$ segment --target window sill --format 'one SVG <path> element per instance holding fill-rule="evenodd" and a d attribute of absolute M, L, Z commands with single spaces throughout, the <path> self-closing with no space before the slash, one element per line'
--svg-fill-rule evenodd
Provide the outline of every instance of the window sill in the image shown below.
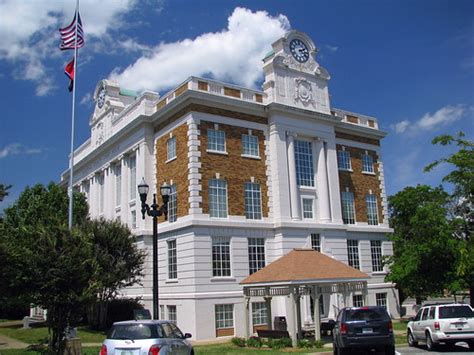
<path fill-rule="evenodd" d="M 348 169 L 338 168 L 339 171 L 342 171 L 353 172 L 353 169 Z"/>
<path fill-rule="evenodd" d="M 165 279 L 165 284 L 174 284 L 178 283 L 178 279 L 167 279 L 166 281 Z"/>
<path fill-rule="evenodd" d="M 166 164 L 173 161 L 177 159 L 177 156 L 173 156 L 175 157 L 169 159 L 165 161 L 165 165 Z"/>
<path fill-rule="evenodd" d="M 227 155 L 228 157 L 228 152 L 226 151 L 221 151 L 211 150 L 207 149 L 206 152 L 208 153 L 222 155 Z"/>
<path fill-rule="evenodd" d="M 372 275 L 385 275 L 388 273 L 385 271 L 374 271 L 373 270 Z"/>
<path fill-rule="evenodd" d="M 251 155 L 241 154 L 241 157 L 251 159 L 257 160 L 261 160 L 261 157 L 259 156 L 255 156 Z"/>
<path fill-rule="evenodd" d="M 212 282 L 234 282 L 237 280 L 234 277 L 230 276 L 228 277 L 213 277 L 209 280 Z"/>
<path fill-rule="evenodd" d="M 136 201 L 137 200 L 133 199 L 129 201 L 129 206 L 132 207 L 136 205 Z"/>
<path fill-rule="evenodd" d="M 375 172 L 370 172 L 362 171 L 362 174 L 374 176 L 376 175 Z"/>

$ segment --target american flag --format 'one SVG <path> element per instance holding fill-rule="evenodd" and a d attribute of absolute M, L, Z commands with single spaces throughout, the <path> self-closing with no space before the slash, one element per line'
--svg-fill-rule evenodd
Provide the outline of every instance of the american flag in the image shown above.
<path fill-rule="evenodd" d="M 71 24 L 67 27 L 61 28 L 59 30 L 61 36 L 61 40 L 60 49 L 63 50 L 74 49 L 76 44 L 76 24 L 77 26 L 77 48 L 83 47 L 85 43 L 84 39 L 84 35 L 82 27 L 82 22 L 79 14 L 77 11 L 77 22 L 76 19 L 76 14 Z"/>

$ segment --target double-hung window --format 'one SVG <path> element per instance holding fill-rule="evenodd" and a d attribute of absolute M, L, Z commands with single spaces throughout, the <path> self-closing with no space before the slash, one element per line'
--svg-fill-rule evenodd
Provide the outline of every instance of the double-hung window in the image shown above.
<path fill-rule="evenodd" d="M 230 239 L 226 238 L 217 237 L 212 239 L 212 263 L 213 277 L 226 277 L 231 276 L 231 266 L 230 243 Z"/>
<path fill-rule="evenodd" d="M 378 306 L 385 307 L 387 310 L 388 312 L 387 301 L 387 293 L 376 293 L 376 305 Z"/>
<path fill-rule="evenodd" d="M 266 325 L 267 323 L 267 310 L 265 302 L 255 302 L 253 303 L 252 304 L 252 325 L 255 326 L 262 325 Z"/>
<path fill-rule="evenodd" d="M 352 169 L 350 155 L 349 151 L 347 151 L 343 149 L 344 150 L 338 150 L 337 152 L 338 166 L 339 170 L 347 170 L 351 171 Z"/>
<path fill-rule="evenodd" d="M 246 134 L 242 135 L 242 154 L 246 156 L 259 157 L 259 147 L 258 136 L 252 135 L 244 135 Z"/>
<path fill-rule="evenodd" d="M 342 207 L 342 215 L 344 224 L 355 224 L 355 211 L 354 196 L 353 192 L 348 191 L 344 191 L 341 193 Z"/>
<path fill-rule="evenodd" d="M 209 179 L 209 211 L 210 217 L 223 218 L 227 218 L 227 183 L 225 180 L 217 179 Z"/>
<path fill-rule="evenodd" d="M 372 268 L 373 273 L 374 272 L 379 272 L 383 271 L 382 254 L 382 250 L 381 241 L 379 240 L 372 240 L 370 241 L 371 247 Z"/>
<path fill-rule="evenodd" d="M 302 199 L 303 209 L 303 218 L 306 219 L 313 219 L 314 215 L 313 210 L 313 199 L 311 198 L 304 198 Z"/>
<path fill-rule="evenodd" d="M 177 191 L 176 184 L 174 184 L 170 186 L 170 192 L 168 204 L 168 220 L 171 224 L 171 222 L 175 222 L 177 219 Z"/>
<path fill-rule="evenodd" d="M 170 160 L 176 158 L 176 137 L 172 137 L 168 139 L 167 144 L 167 160 Z"/>
<path fill-rule="evenodd" d="M 247 219 L 262 219 L 261 196 L 261 191 L 260 184 L 251 182 L 245 182 L 245 214 Z"/>
<path fill-rule="evenodd" d="M 225 132 L 220 130 L 212 129 L 208 129 L 207 134 L 208 132 L 208 143 L 207 148 L 209 151 L 222 152 L 226 152 L 225 136 Z"/>
<path fill-rule="evenodd" d="M 259 270 L 265 266 L 265 240 L 262 238 L 248 238 L 248 246 L 249 268 L 249 275 Z"/>
<path fill-rule="evenodd" d="M 347 246 L 348 262 L 349 266 L 356 268 L 356 269 L 360 269 L 359 256 L 358 240 L 347 240 Z"/>
<path fill-rule="evenodd" d="M 363 296 L 359 294 L 357 295 L 353 295 L 353 307 L 363 307 L 364 305 L 363 300 Z"/>
<path fill-rule="evenodd" d="M 129 200 L 135 200 L 137 191 L 136 176 L 136 157 L 134 153 L 129 158 L 129 162 L 128 160 L 129 166 Z"/>
<path fill-rule="evenodd" d="M 362 155 L 362 172 L 367 173 L 374 173 L 374 168 L 373 159 L 372 155 L 369 155 L 368 152 L 364 152 L 366 153 Z"/>
<path fill-rule="evenodd" d="M 300 186 L 314 187 L 314 171 L 313 160 L 312 143 L 308 141 L 295 140 L 295 158 L 296 172 L 297 184 Z"/>
<path fill-rule="evenodd" d="M 167 305 L 168 317 L 168 319 L 171 323 L 176 324 L 177 322 L 177 309 L 176 305 Z"/>
<path fill-rule="evenodd" d="M 378 225 L 378 219 L 377 202 L 376 195 L 374 194 L 368 194 L 367 193 L 366 198 L 367 219 L 369 225 Z"/>
<path fill-rule="evenodd" d="M 320 234 L 316 233 L 311 233 L 311 237 L 310 235 L 311 241 L 311 245 L 312 249 L 316 251 L 321 252 L 321 241 Z"/>
<path fill-rule="evenodd" d="M 176 240 L 170 240 L 167 242 L 168 250 L 168 279 L 177 279 L 177 247 Z"/>
<path fill-rule="evenodd" d="M 215 305 L 215 313 L 216 329 L 225 329 L 232 328 L 234 327 L 233 314 L 233 304 L 217 304 L 219 305 Z"/>

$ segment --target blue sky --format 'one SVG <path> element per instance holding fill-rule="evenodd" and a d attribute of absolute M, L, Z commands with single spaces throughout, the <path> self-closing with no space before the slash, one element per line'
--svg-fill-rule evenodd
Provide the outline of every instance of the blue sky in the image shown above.
<path fill-rule="evenodd" d="M 426 164 L 448 153 L 449 149 L 432 146 L 430 142 L 435 135 L 463 130 L 472 141 L 474 132 L 474 1 L 451 0 L 343 1 L 267 1 L 101 0 L 81 0 L 80 7 L 87 44 L 80 51 L 77 85 L 76 148 L 89 137 L 89 120 L 93 106 L 91 95 L 98 81 L 104 78 L 115 78 L 125 87 L 137 90 L 147 89 L 163 93 L 193 74 L 260 88 L 263 79 L 260 56 L 270 50 L 272 41 L 289 28 L 306 32 L 320 49 L 316 59 L 331 73 L 330 90 L 332 106 L 377 117 L 380 125 L 389 134 L 383 141 L 382 157 L 384 164 L 387 192 L 392 195 L 406 186 L 421 183 L 437 185 L 448 170 L 444 166 L 431 173 L 422 173 Z M 16 199 L 25 186 L 59 180 L 61 172 L 67 168 L 70 140 L 71 95 L 67 91 L 68 81 L 62 70 L 73 53 L 59 51 L 58 27 L 70 24 L 76 0 L 0 0 L 0 88 L 1 92 L 0 145 L 0 183 L 12 184 L 11 193 L 0 206 L 0 211 Z"/>

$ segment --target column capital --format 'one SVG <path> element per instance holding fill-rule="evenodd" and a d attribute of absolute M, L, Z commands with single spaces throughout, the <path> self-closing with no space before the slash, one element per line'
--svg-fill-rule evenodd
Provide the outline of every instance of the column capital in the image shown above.
<path fill-rule="evenodd" d="M 295 132 L 290 131 L 286 131 L 287 138 L 288 137 L 294 138 L 293 139 L 298 137 L 298 134 Z"/>

